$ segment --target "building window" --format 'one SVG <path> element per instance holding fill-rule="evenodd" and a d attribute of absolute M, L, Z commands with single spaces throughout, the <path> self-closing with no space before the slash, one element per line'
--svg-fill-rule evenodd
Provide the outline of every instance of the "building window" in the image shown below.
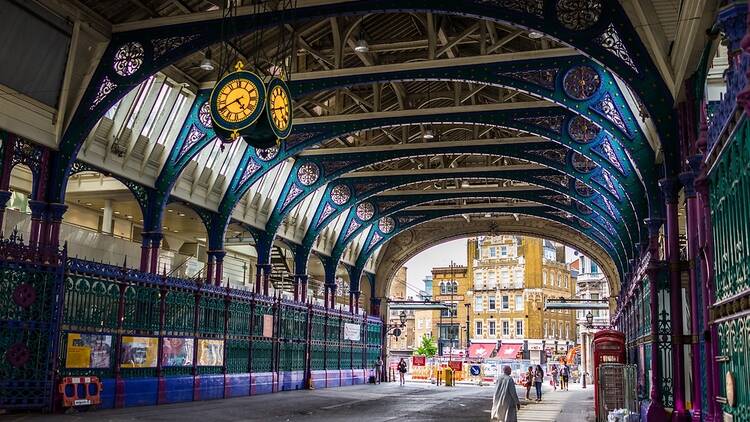
<path fill-rule="evenodd" d="M 523 337 L 524 334 L 523 329 L 523 321 L 519 321 L 516 321 L 516 337 Z"/>
<path fill-rule="evenodd" d="M 543 285 L 547 285 L 547 272 L 545 271 L 544 270 L 542 274 L 543 276 Z"/>
<path fill-rule="evenodd" d="M 557 273 L 557 287 L 561 287 L 561 277 L 560 273 Z"/>
<path fill-rule="evenodd" d="M 447 294 L 446 282 L 441 282 L 440 285 L 440 294 Z"/>
<path fill-rule="evenodd" d="M 427 329 L 431 329 L 431 318 L 429 318 L 426 320 L 425 327 Z"/>
<path fill-rule="evenodd" d="M 508 310 L 509 308 L 509 296 L 507 295 L 503 295 L 501 299 L 502 300 L 501 305 L 501 309 L 504 310 Z"/>
<path fill-rule="evenodd" d="M 496 257 L 496 251 L 494 247 L 490 247 L 489 250 L 491 259 Z"/>
<path fill-rule="evenodd" d="M 523 310 L 524 308 L 523 296 L 521 295 L 516 295 L 515 298 L 515 310 Z"/>
<path fill-rule="evenodd" d="M 475 321 L 475 335 L 477 336 L 481 336 L 482 334 L 482 321 Z"/>
<path fill-rule="evenodd" d="M 458 292 L 458 283 L 455 281 L 453 281 L 452 284 L 452 292 L 453 294 L 457 294 Z"/>
<path fill-rule="evenodd" d="M 502 335 L 504 336 L 508 336 L 510 335 L 509 328 L 509 321 L 505 320 L 503 320 L 502 323 Z"/>
<path fill-rule="evenodd" d="M 548 323 L 546 320 L 543 325 L 544 327 L 544 338 L 547 338 L 548 336 Z"/>
<path fill-rule="evenodd" d="M 446 305 L 451 309 L 442 309 L 441 312 L 441 316 L 445 317 L 449 317 L 453 316 L 454 318 L 457 314 L 457 310 L 456 312 L 457 307 L 456 303 L 446 303 Z"/>
<path fill-rule="evenodd" d="M 570 338 L 569 333 L 570 335 L 570 323 L 568 322 L 566 322 L 565 329 L 565 338 L 568 339 Z"/>
<path fill-rule="evenodd" d="M 422 329 L 423 327 L 423 322 L 421 319 L 417 321 L 417 327 L 418 329 Z"/>
<path fill-rule="evenodd" d="M 558 336 L 556 334 L 557 330 L 557 321 L 552 321 L 551 335 L 553 338 Z"/>
<path fill-rule="evenodd" d="M 564 275 L 563 278 L 564 288 L 568 288 L 568 279 L 567 275 Z"/>
<path fill-rule="evenodd" d="M 508 251 L 506 246 L 501 246 L 500 249 L 500 256 L 505 257 L 508 255 Z"/>
<path fill-rule="evenodd" d="M 599 300 L 599 294 L 595 293 L 591 293 L 593 294 L 590 294 L 590 298 L 592 301 L 596 301 Z M 599 316 L 599 310 L 597 309 L 593 310 L 592 309 L 592 314 L 595 318 Z"/>
<path fill-rule="evenodd" d="M 483 311 L 483 298 L 479 296 L 475 297 L 475 310 L 476 312 L 480 312 Z"/>
<path fill-rule="evenodd" d="M 489 320 L 488 323 L 488 330 L 490 331 L 487 333 L 491 336 L 495 336 L 496 334 L 496 322 L 493 320 Z"/>
<path fill-rule="evenodd" d="M 590 266 L 591 268 L 591 273 L 596 274 L 600 272 L 598 266 L 592 261 Z"/>
<path fill-rule="evenodd" d="M 495 296 L 491 296 L 488 298 L 489 302 L 489 310 L 492 311 L 496 310 L 496 298 Z"/>

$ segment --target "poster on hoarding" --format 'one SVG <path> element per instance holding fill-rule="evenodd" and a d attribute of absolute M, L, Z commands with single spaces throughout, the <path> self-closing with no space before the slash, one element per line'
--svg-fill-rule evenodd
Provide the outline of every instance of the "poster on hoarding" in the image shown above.
<path fill-rule="evenodd" d="M 66 368 L 109 368 L 112 354 L 112 335 L 97 334 L 67 333 L 66 357 L 65 364 Z"/>
<path fill-rule="evenodd" d="M 163 338 L 162 359 L 162 366 L 192 366 L 193 362 L 194 343 L 194 339 L 190 338 L 174 337 Z"/>
<path fill-rule="evenodd" d="M 122 368 L 153 368 L 157 366 L 158 342 L 158 338 L 154 337 L 139 337 L 123 336 L 121 343 L 121 356 L 120 363 Z"/>
<path fill-rule="evenodd" d="M 207 339 L 198 339 L 198 351 L 197 358 L 199 366 L 223 366 L 224 340 Z"/>
<path fill-rule="evenodd" d="M 263 337 L 273 337 L 273 315 L 264 315 L 263 318 L 263 326 L 262 333 Z"/>
<path fill-rule="evenodd" d="M 412 359 L 412 365 L 415 366 L 425 366 L 426 362 L 426 357 L 424 356 L 413 356 Z"/>
<path fill-rule="evenodd" d="M 360 341 L 360 324 L 344 323 L 344 339 L 354 341 Z"/>

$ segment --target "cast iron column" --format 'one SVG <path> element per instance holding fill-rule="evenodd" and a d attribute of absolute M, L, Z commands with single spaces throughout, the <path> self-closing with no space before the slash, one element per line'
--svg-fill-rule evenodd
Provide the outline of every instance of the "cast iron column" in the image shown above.
<path fill-rule="evenodd" d="M 139 270 L 142 272 L 148 272 L 148 267 L 150 260 L 149 256 L 150 254 L 150 245 L 151 241 L 150 237 L 150 233 L 146 232 L 142 232 L 141 252 Z"/>
<path fill-rule="evenodd" d="M 658 290 L 657 279 L 661 270 L 659 263 L 659 241 L 658 237 L 660 228 L 664 220 L 651 218 L 647 220 L 649 236 L 648 254 L 650 254 L 649 261 L 646 271 L 649 283 L 650 297 L 650 312 L 651 316 L 650 321 L 651 352 L 650 403 L 646 416 L 646 422 L 651 422 L 666 421 L 666 415 L 661 402 L 660 369 L 661 365 L 659 348 L 658 303 Z"/>
<path fill-rule="evenodd" d="M 679 182 L 675 179 L 661 179 L 659 183 L 664 195 L 666 206 L 666 257 L 669 267 L 670 289 L 670 316 L 672 328 L 672 360 L 674 409 L 672 417 L 672 421 L 685 421 L 690 419 L 685 404 L 685 383 L 684 378 L 685 364 L 683 330 L 682 295 L 679 236 L 678 203 Z"/>
<path fill-rule="evenodd" d="M 150 261 L 150 268 L 149 272 L 153 274 L 158 274 L 158 263 L 160 244 L 163 236 L 162 233 L 157 232 L 153 232 L 151 235 Z"/>
<path fill-rule="evenodd" d="M 29 240 L 29 246 L 33 248 L 39 244 L 40 246 L 45 242 L 42 229 L 42 221 L 44 217 L 47 205 L 45 202 L 33 199 L 28 201 L 28 204 L 31 210 L 31 220 Z"/>

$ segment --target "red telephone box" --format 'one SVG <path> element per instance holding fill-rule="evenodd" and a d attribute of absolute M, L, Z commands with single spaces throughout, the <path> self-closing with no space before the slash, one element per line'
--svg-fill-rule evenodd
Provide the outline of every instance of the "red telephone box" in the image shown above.
<path fill-rule="evenodd" d="M 599 403 L 598 392 L 599 366 L 604 363 L 617 363 L 626 364 L 625 337 L 624 333 L 614 330 L 602 330 L 595 333 L 592 342 L 594 374 L 594 390 L 595 406 L 597 414 L 597 420 L 599 420 Z"/>

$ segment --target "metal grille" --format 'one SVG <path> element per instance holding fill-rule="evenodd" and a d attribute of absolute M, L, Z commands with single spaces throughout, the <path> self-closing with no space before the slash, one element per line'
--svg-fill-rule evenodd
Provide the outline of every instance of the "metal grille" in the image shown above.
<path fill-rule="evenodd" d="M 598 422 L 603 422 L 607 420 L 607 414 L 611 411 L 618 409 L 627 409 L 633 412 L 637 411 L 637 399 L 636 392 L 637 370 L 635 365 L 611 364 L 602 364 L 597 368 L 598 374 L 597 394 L 598 398 Z"/>

